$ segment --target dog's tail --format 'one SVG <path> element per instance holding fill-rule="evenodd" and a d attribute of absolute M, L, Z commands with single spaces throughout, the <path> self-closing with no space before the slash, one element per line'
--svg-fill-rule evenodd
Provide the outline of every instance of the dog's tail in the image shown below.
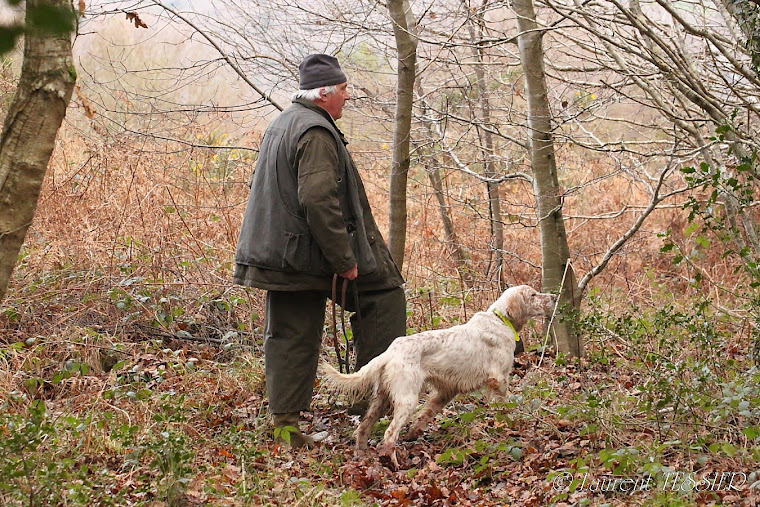
<path fill-rule="evenodd" d="M 382 372 L 382 361 L 379 357 L 374 359 L 360 369 L 359 371 L 352 374 L 345 374 L 341 373 L 332 366 L 323 360 L 320 362 L 319 369 L 324 378 L 327 385 L 335 389 L 341 394 L 346 396 L 351 403 L 362 399 L 371 394 L 377 379 Z"/>

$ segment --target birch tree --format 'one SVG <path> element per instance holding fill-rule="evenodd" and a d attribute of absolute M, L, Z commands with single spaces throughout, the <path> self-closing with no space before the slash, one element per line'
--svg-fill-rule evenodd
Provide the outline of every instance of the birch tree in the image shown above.
<path fill-rule="evenodd" d="M 18 255 L 34 216 L 42 185 L 58 132 L 73 91 L 76 78 L 71 49 L 71 36 L 74 18 L 69 0 L 27 0 L 23 61 L 19 82 L 5 120 L 0 141 L 0 301 L 5 296 Z M 65 29 L 60 32 L 50 30 L 40 19 L 40 12 L 66 14 Z"/>
<path fill-rule="evenodd" d="M 579 307 L 580 296 L 572 267 L 569 263 L 570 253 L 562 212 L 563 204 L 557 174 L 557 169 L 552 132 L 552 117 L 548 99 L 542 41 L 542 32 L 537 25 L 532 0 L 515 0 L 513 4 L 519 29 L 518 44 L 524 72 L 528 113 L 528 127 L 530 142 L 530 155 L 538 217 L 542 256 L 542 284 L 544 289 L 560 293 L 560 320 L 554 324 L 554 329 L 558 351 L 573 356 L 582 356 L 583 348 L 580 336 L 573 332 L 572 326 L 566 319 L 572 314 L 569 310 Z"/>
<path fill-rule="evenodd" d="M 486 43 L 484 33 L 486 22 L 484 17 L 488 4 L 488 0 L 484 0 L 481 5 L 469 19 L 468 30 L 471 40 L 471 49 L 474 62 L 476 101 L 478 113 L 474 113 L 472 117 L 481 119 L 477 124 L 484 169 L 483 173 L 486 178 L 486 185 L 488 200 L 490 237 L 493 259 L 489 262 L 488 273 L 493 274 L 501 278 L 504 253 L 504 236 L 499 189 L 499 183 L 496 179 L 497 175 L 494 136 L 492 132 L 491 101 L 486 80 L 486 66 L 490 64 L 488 56 L 483 47 Z"/>
<path fill-rule="evenodd" d="M 398 56 L 397 69 L 396 102 L 394 120 L 393 153 L 390 176 L 390 206 L 389 211 L 390 219 L 388 243 L 390 252 L 399 269 L 403 269 L 406 242 L 407 220 L 407 186 L 410 158 L 412 111 L 414 99 L 414 87 L 416 76 L 416 54 L 417 50 L 416 29 L 416 21 L 408 0 L 390 0 L 387 5 L 392 23 Z"/>

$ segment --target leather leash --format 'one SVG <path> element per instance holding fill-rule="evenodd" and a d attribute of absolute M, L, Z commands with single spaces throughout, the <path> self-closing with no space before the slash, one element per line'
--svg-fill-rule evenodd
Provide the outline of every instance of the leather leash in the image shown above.
<path fill-rule="evenodd" d="M 333 344 L 336 354 L 340 373 L 350 373 L 350 358 L 353 347 L 353 340 L 350 339 L 346 331 L 345 312 L 347 289 L 350 281 L 343 277 L 342 281 L 340 303 L 341 310 L 340 317 L 343 335 L 346 345 L 345 357 L 341 353 L 341 347 L 338 339 L 336 311 L 337 291 L 337 281 L 340 275 L 334 274 L 332 282 L 332 316 Z M 358 290 L 354 282 L 352 289 L 356 314 L 359 327 L 361 327 L 361 313 L 359 308 Z"/>
<path fill-rule="evenodd" d="M 331 294 L 332 310 L 333 344 L 337 358 L 340 373 L 347 373 L 348 367 L 347 361 L 348 359 L 348 354 L 346 354 L 345 364 L 340 348 L 337 331 L 336 307 L 337 293 L 337 281 L 339 276 L 337 273 L 333 277 Z"/>

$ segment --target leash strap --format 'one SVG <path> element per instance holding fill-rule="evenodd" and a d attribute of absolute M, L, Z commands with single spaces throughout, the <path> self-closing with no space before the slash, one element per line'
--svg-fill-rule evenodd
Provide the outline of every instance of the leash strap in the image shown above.
<path fill-rule="evenodd" d="M 331 295 L 332 307 L 333 341 L 340 373 L 348 373 L 348 349 L 346 353 L 345 361 L 341 353 L 341 347 L 338 338 L 336 312 L 337 288 L 337 280 L 339 276 L 338 274 L 334 274 L 332 282 L 332 293 Z M 343 320 L 343 310 L 341 310 L 341 320 Z M 345 295 L 345 283 L 342 291 Z"/>
<path fill-rule="evenodd" d="M 358 288 L 355 280 L 352 285 L 352 289 L 355 309 L 355 313 L 358 326 L 356 327 L 361 328 L 362 326 L 362 320 L 359 302 Z M 356 330 L 354 330 L 354 338 L 357 335 Z"/>
<path fill-rule="evenodd" d="M 355 329 L 352 323 L 353 339 L 349 341 L 346 335 L 347 348 L 353 355 L 356 337 L 360 335 L 359 334 L 362 327 L 362 320 L 359 302 L 358 289 L 356 280 L 352 281 L 346 280 L 345 281 L 350 283 L 352 290 L 354 305 L 354 311 L 357 327 Z M 355 361 L 353 366 L 356 366 Z"/>
<path fill-rule="evenodd" d="M 345 312 L 346 299 L 348 284 L 351 282 L 347 279 L 343 278 L 341 290 L 341 298 L 340 300 L 341 312 L 340 316 L 341 320 L 342 331 L 346 347 L 344 362 L 346 370 L 346 373 L 350 373 L 350 359 L 353 342 L 349 337 L 346 331 Z"/>
<path fill-rule="evenodd" d="M 350 373 L 350 358 L 353 352 L 354 346 L 354 340 L 349 337 L 346 329 L 345 314 L 348 286 L 351 285 L 357 323 L 357 328 L 361 328 L 362 324 L 361 312 L 359 305 L 358 289 L 356 283 L 352 284 L 350 280 L 343 278 L 342 281 L 340 300 L 338 300 L 337 293 L 337 282 L 339 275 L 334 273 L 332 284 L 332 317 L 333 339 L 333 345 L 335 349 L 340 373 Z M 341 347 L 338 339 L 336 305 L 337 300 L 341 308 L 340 317 L 342 332 L 345 343 L 345 356 L 341 352 Z M 357 330 L 354 330 L 354 338 Z"/>

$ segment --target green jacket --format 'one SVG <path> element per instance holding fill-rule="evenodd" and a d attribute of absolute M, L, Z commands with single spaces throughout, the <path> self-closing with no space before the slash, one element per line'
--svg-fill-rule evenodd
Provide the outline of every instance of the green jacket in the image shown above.
<path fill-rule="evenodd" d="M 357 281 L 360 290 L 374 290 L 401 286 L 403 280 L 374 221 L 360 176 L 347 149 L 345 138 L 326 111 L 307 101 L 297 100 L 271 123 L 263 138 L 237 245 L 235 283 L 271 290 L 328 290 L 334 273 L 342 273 L 357 264 L 359 273 Z"/>

